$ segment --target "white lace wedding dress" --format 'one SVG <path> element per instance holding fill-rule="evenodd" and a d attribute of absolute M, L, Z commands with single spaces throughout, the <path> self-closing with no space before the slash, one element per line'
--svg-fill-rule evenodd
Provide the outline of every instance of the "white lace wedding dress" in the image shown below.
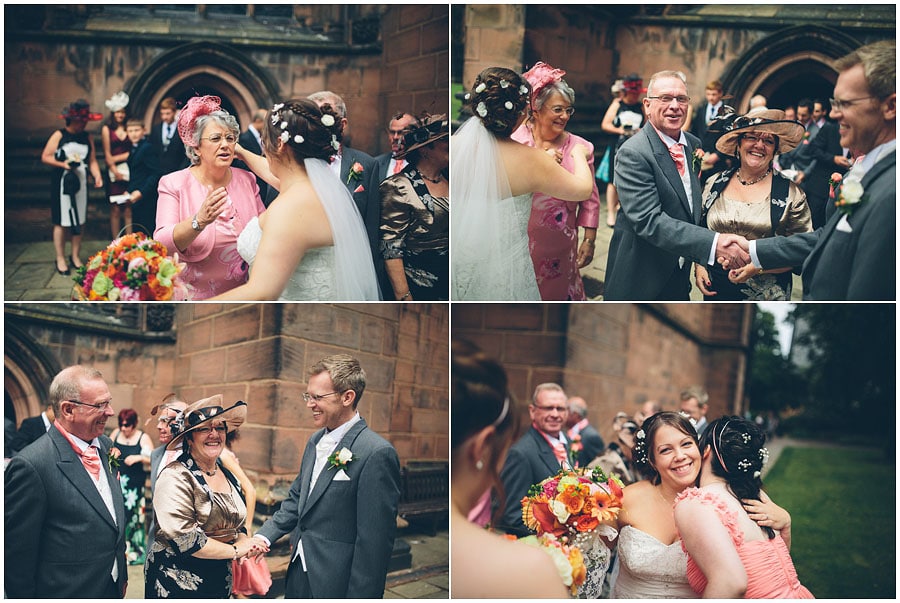
<path fill-rule="evenodd" d="M 668 545 L 661 542 L 654 537 L 632 526 L 623 526 L 619 533 L 618 546 L 619 570 L 612 595 L 614 599 L 625 598 L 647 599 L 670 598 L 686 598 L 693 599 L 697 597 L 687 581 L 687 555 L 682 549 L 680 540 Z"/>
<path fill-rule="evenodd" d="M 278 301 L 372 301 L 381 299 L 371 252 L 362 218 L 348 190 L 331 172 L 324 160 L 307 158 L 304 163 L 307 173 L 325 211 L 332 232 L 333 246 L 309 249 L 295 269 Z M 263 234 L 257 218 L 253 218 L 238 236 L 237 251 L 250 267 L 250 271 L 266 269 L 259 266 L 254 267 L 256 256 Z"/>
<path fill-rule="evenodd" d="M 495 138 L 485 128 L 476 116 L 467 121 L 452 138 L 451 179 L 452 200 L 451 219 L 451 236 L 452 300 L 541 300 L 529 250 L 527 227 L 531 209 L 532 193 L 512 197 Z"/>

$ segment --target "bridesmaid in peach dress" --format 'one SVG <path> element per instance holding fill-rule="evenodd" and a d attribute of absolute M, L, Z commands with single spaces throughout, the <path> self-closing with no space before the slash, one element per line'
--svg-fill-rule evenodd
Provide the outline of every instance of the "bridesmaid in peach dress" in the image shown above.
<path fill-rule="evenodd" d="M 592 262 L 599 215 L 599 192 L 595 181 L 590 197 L 580 202 L 568 202 L 540 192 L 533 193 L 531 214 L 528 225 L 529 246 L 541 299 L 547 301 L 586 300 L 580 270 Z M 566 72 L 539 62 L 522 76 L 532 85 L 530 118 L 511 135 L 512 140 L 543 150 L 555 158 L 569 173 L 574 171 L 573 159 L 570 152 L 574 145 L 581 144 L 588 148 L 591 159 L 588 163 L 593 175 L 593 145 L 585 139 L 566 131 L 567 124 L 574 112 L 574 92 L 562 77 Z M 578 246 L 578 227 L 584 228 L 584 241 Z"/>
<path fill-rule="evenodd" d="M 718 419 L 709 425 L 701 439 L 702 467 L 699 488 L 690 488 L 679 495 L 675 505 L 675 521 L 682 539 L 682 546 L 688 555 L 687 576 L 692 589 L 703 598 L 815 598 L 800 582 L 789 553 L 790 539 L 790 523 L 778 531 L 757 524 L 742 504 L 753 510 L 755 501 L 765 500 L 765 494 L 761 492 L 760 472 L 769 454 L 763 446 L 766 437 L 755 424 L 740 417 L 733 416 Z"/>

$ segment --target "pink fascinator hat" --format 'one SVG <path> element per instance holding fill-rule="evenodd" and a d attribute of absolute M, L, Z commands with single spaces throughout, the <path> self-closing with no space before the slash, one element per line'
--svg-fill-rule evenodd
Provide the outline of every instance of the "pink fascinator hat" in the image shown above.
<path fill-rule="evenodd" d="M 532 90 L 532 94 L 531 99 L 534 100 L 546 86 L 560 81 L 566 73 L 564 70 L 553 67 L 539 60 L 534 66 L 522 75 L 531 84 Z"/>
<path fill-rule="evenodd" d="M 178 118 L 177 128 L 178 134 L 185 146 L 193 146 L 193 136 L 197 119 L 205 115 L 222 110 L 220 97 L 214 96 L 199 96 L 190 98 L 181 111 Z"/>

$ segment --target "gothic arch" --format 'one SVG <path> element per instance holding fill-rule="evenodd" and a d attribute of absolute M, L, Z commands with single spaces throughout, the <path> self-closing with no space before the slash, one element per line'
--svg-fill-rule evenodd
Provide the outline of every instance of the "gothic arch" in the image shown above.
<path fill-rule="evenodd" d="M 145 67 L 127 88 L 136 115 L 142 116 L 148 129 L 154 120 L 159 102 L 164 98 L 171 96 L 181 101 L 197 94 L 214 94 L 222 98 L 224 108 L 237 118 L 242 127 L 250 123 L 250 117 L 257 108 L 270 106 L 280 93 L 278 83 L 245 54 L 229 46 L 206 42 L 199 42 L 176 47 L 159 56 Z"/>
<path fill-rule="evenodd" d="M 40 413 L 49 402 L 49 387 L 53 378 L 61 369 L 58 360 L 46 354 L 45 350 L 26 332 L 8 321 L 5 326 L 4 361 L 4 379 L 5 391 L 14 409 L 17 427 L 23 419 Z"/>
<path fill-rule="evenodd" d="M 810 78 L 814 81 L 821 80 L 833 85 L 838 75 L 831 66 L 832 62 L 861 46 L 859 41 L 835 29 L 814 25 L 804 25 L 780 30 L 754 44 L 727 70 L 722 79 L 725 89 L 735 93 L 734 106 L 741 113 L 749 106 L 749 98 L 756 94 L 763 94 L 769 98 L 794 78 Z M 804 95 L 815 96 L 810 91 Z"/>

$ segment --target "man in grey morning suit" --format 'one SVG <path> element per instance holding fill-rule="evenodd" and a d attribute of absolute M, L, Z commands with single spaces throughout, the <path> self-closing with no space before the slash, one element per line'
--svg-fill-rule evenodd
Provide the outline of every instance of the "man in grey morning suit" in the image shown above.
<path fill-rule="evenodd" d="M 99 372 L 88 367 L 74 366 L 62 370 L 50 385 L 50 399 L 56 418 L 48 431 L 11 460 L 5 471 L 5 596 L 12 598 L 120 598 L 124 596 L 127 580 L 127 565 L 125 559 L 125 510 L 118 472 L 111 468 L 108 459 L 111 442 L 103 433 L 106 422 L 113 414 L 109 389 Z"/>
<path fill-rule="evenodd" d="M 651 300 L 688 301 L 691 286 L 689 274 L 692 261 L 710 264 L 718 258 L 727 257 L 735 267 L 749 263 L 749 256 L 738 244 L 744 237 L 717 234 L 699 225 L 701 218 L 701 187 L 693 166 L 692 156 L 701 143 L 695 136 L 682 132 L 690 102 L 683 73 L 663 70 L 651 77 L 643 104 L 648 116 L 647 122 L 641 130 L 622 145 L 616 153 L 614 177 L 620 200 L 620 212 L 610 244 L 604 292 L 604 300 L 634 301 Z M 680 168 L 673 157 L 680 154 Z"/>
<path fill-rule="evenodd" d="M 851 207 L 837 208 L 831 202 L 826 209 L 826 225 L 812 232 L 751 242 L 747 247 L 757 268 L 771 268 L 802 265 L 803 294 L 804 300 L 865 300 L 876 301 L 896 299 L 895 279 L 896 261 L 896 41 L 881 41 L 861 48 L 836 62 L 835 67 L 839 73 L 834 92 L 831 115 L 838 123 L 841 146 L 852 150 L 855 155 L 865 154 L 844 177 L 843 183 L 835 198 L 858 198 L 859 202 Z M 851 187 L 858 190 L 861 184 L 862 196 L 850 195 Z"/>
<path fill-rule="evenodd" d="M 285 598 L 382 598 L 396 529 L 396 519 L 400 490 L 400 472 L 398 456 L 392 445 L 371 430 L 356 410 L 365 388 L 365 374 L 356 359 L 347 355 L 336 355 L 325 358 L 312 367 L 304 399 L 319 430 L 310 437 L 302 458 L 299 474 L 280 508 L 255 534 L 268 545 L 290 533 L 291 558 L 286 577 Z"/>

